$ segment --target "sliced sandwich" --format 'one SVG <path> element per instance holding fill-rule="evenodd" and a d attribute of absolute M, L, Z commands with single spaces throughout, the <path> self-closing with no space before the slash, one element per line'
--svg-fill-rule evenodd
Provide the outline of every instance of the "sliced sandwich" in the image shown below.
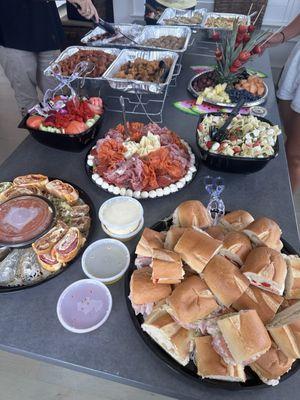
<path fill-rule="evenodd" d="M 211 237 L 220 241 L 223 241 L 226 235 L 227 231 L 220 225 L 214 225 L 216 226 L 211 226 L 207 228 L 206 228 L 203 230 L 211 236 Z"/>
<path fill-rule="evenodd" d="M 149 263 L 144 265 L 148 265 L 151 263 L 153 251 L 155 249 L 161 249 L 164 247 L 165 233 L 161 232 L 158 232 L 149 228 L 145 228 L 139 241 L 137 245 L 135 253 L 136 253 L 138 259 L 147 257 L 150 261 Z M 145 264 L 146 262 L 148 260 L 145 260 Z"/>
<path fill-rule="evenodd" d="M 41 254 L 37 254 L 37 259 L 42 268 L 48 271 L 53 273 L 58 271 L 62 268 L 63 264 L 57 260 L 55 256 L 54 256 L 50 253 L 43 253 Z"/>
<path fill-rule="evenodd" d="M 154 249 L 153 252 L 153 256 L 151 265 L 152 269 L 152 279 L 153 283 L 164 284 L 175 284 L 180 283 L 183 278 L 185 273 L 182 264 L 181 258 L 179 254 L 169 250 L 163 249 Z"/>
<path fill-rule="evenodd" d="M 14 186 L 14 185 L 9 187 L 5 190 L 0 193 L 0 203 L 4 202 L 12 198 L 17 197 L 23 195 L 32 195 L 36 194 L 40 195 L 41 194 L 39 189 L 34 187 L 24 187 Z"/>
<path fill-rule="evenodd" d="M 284 298 L 273 293 L 268 292 L 260 289 L 251 285 L 250 285 L 242 295 L 232 305 L 233 308 L 239 311 L 244 310 L 248 310 L 252 309 L 256 310 L 259 316 L 264 324 L 269 323 L 273 319 L 284 299 Z"/>
<path fill-rule="evenodd" d="M 268 218 L 264 217 L 256 220 L 246 227 L 243 231 L 250 239 L 256 246 L 266 246 L 278 251 L 282 249 L 283 245 L 280 239 L 282 232 L 280 228 L 276 222 Z"/>
<path fill-rule="evenodd" d="M 76 203 L 79 199 L 79 195 L 76 189 L 71 185 L 67 183 L 57 179 L 51 181 L 46 184 L 46 190 L 51 194 L 61 199 L 65 200 L 68 204 L 72 205 Z"/>
<path fill-rule="evenodd" d="M 250 283 L 246 277 L 241 272 L 239 268 L 227 259 L 225 257 L 217 255 L 212 258 L 207 265 L 204 271 L 203 276 L 206 283 L 221 305 L 228 307 L 236 301 L 247 289 Z"/>
<path fill-rule="evenodd" d="M 238 313 L 225 315 L 221 317 L 217 320 L 217 324 L 220 331 L 220 340 L 214 337 L 213 345 L 216 351 L 224 357 L 225 355 L 225 361 L 229 363 L 247 365 L 257 360 L 262 355 L 268 351 L 271 346 L 271 340 L 263 323 L 255 310 L 245 310 Z"/>
<path fill-rule="evenodd" d="M 222 255 L 241 266 L 245 261 L 248 255 L 252 249 L 252 245 L 249 239 L 246 235 L 241 232 L 232 231 L 228 233 L 225 237 L 223 241 L 223 246 L 220 251 L 220 255 Z"/>
<path fill-rule="evenodd" d="M 177 243 L 174 249 L 175 252 L 179 253 L 183 261 L 191 268 L 198 273 L 201 273 L 209 261 L 214 255 L 218 253 L 222 246 L 222 242 L 218 240 L 214 239 L 207 234 L 203 232 L 193 229 L 187 229 L 183 234 Z"/>
<path fill-rule="evenodd" d="M 71 227 L 63 237 L 54 246 L 51 251 L 51 255 L 64 265 L 65 264 L 70 261 L 76 256 L 80 249 L 84 245 L 85 240 L 79 230 L 75 227 Z"/>
<path fill-rule="evenodd" d="M 182 203 L 176 208 L 173 214 L 173 224 L 182 227 L 191 227 L 204 228 L 212 225 L 212 220 L 209 213 L 207 209 L 200 201 L 196 200 L 190 200 Z"/>
<path fill-rule="evenodd" d="M 149 334 L 154 341 L 158 344 L 172 357 L 183 366 L 188 364 L 193 347 L 193 332 L 185 329 L 180 326 L 173 320 L 169 314 L 160 307 L 156 307 L 142 325 L 142 329 Z"/>
<path fill-rule="evenodd" d="M 166 300 L 166 309 L 171 316 L 182 326 L 188 329 L 197 328 L 200 322 L 200 320 L 210 315 L 220 308 L 206 284 L 199 276 L 194 275 L 187 278 L 179 285 L 174 290 L 170 296 Z"/>
<path fill-rule="evenodd" d="M 275 317 L 267 327 L 268 330 L 278 347 L 283 351 L 285 355 L 291 358 L 300 358 L 300 302 L 298 302 L 278 313 Z"/>
<path fill-rule="evenodd" d="M 134 271 L 131 277 L 130 284 L 130 299 L 134 310 L 137 316 L 140 313 L 144 315 L 148 315 L 152 310 L 154 305 L 160 301 L 163 300 L 171 294 L 172 290 L 171 285 L 163 284 L 165 285 L 155 284 L 152 281 L 152 268 L 146 266 L 140 269 Z"/>
<path fill-rule="evenodd" d="M 271 348 L 257 360 L 253 363 L 250 364 L 250 368 L 255 372 L 264 383 L 268 385 L 275 386 L 279 383 L 281 376 L 288 372 L 291 368 L 293 363 L 295 360 L 287 356 L 279 349 L 275 343 L 272 343 Z"/>
<path fill-rule="evenodd" d="M 250 282 L 253 285 L 265 290 L 282 296 L 285 286 L 285 281 L 287 273 L 287 265 L 281 253 L 268 247 L 257 247 L 250 252 L 241 270 Z"/>
<path fill-rule="evenodd" d="M 289 255 L 291 256 L 286 256 L 284 257 L 287 264 L 287 276 L 285 284 L 285 298 L 288 299 L 300 299 L 300 257 L 299 257 L 295 255 Z"/>
<path fill-rule="evenodd" d="M 245 382 L 246 378 L 244 371 L 244 367 L 241 365 L 232 365 L 226 364 L 222 358 L 214 349 L 212 345 L 212 336 L 202 336 L 200 337 L 195 337 L 195 353 L 194 357 L 195 363 L 197 367 L 197 374 L 203 378 L 214 379 L 237 382 Z"/>
<path fill-rule="evenodd" d="M 35 241 L 32 245 L 34 251 L 37 255 L 50 253 L 55 244 L 66 234 L 69 228 L 63 221 L 58 221 L 57 224 L 44 235 L 40 238 Z"/>
<path fill-rule="evenodd" d="M 225 215 L 220 219 L 219 224 L 229 231 L 233 230 L 234 231 L 240 231 L 246 228 L 249 224 L 253 222 L 254 220 L 253 216 L 248 212 L 244 210 L 237 210 L 229 213 Z"/>
<path fill-rule="evenodd" d="M 30 174 L 26 175 L 17 177 L 13 180 L 13 184 L 16 186 L 23 187 L 32 187 L 44 188 L 45 186 L 49 181 L 48 177 L 40 174 Z"/>
<path fill-rule="evenodd" d="M 164 247 L 169 250 L 174 250 L 174 248 L 179 240 L 183 234 L 185 232 L 186 228 L 184 228 L 176 226 L 171 226 L 169 230 L 168 230 L 165 238 Z"/>

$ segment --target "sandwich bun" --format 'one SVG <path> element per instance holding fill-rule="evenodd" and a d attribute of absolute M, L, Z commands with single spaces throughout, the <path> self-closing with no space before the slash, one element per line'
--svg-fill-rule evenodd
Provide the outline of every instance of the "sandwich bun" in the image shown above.
<path fill-rule="evenodd" d="M 235 314 L 227 315 L 223 316 L 216 321 L 231 354 L 236 363 L 246 365 L 253 362 L 266 352 L 268 351 L 271 346 L 271 341 L 267 331 L 263 323 L 255 310 L 245 310 Z"/>
<path fill-rule="evenodd" d="M 238 267 L 224 257 L 217 255 L 211 259 L 204 270 L 203 276 L 206 283 L 212 292 L 216 297 L 219 303 L 227 307 L 231 306 L 246 290 L 250 283 L 246 277 L 241 273 Z"/>
<path fill-rule="evenodd" d="M 223 241 L 223 246 L 220 251 L 220 255 L 222 255 L 228 258 L 232 261 L 242 266 L 245 261 L 248 255 L 252 249 L 252 245 L 249 239 L 246 235 L 241 232 L 232 231 L 228 233 L 225 237 Z"/>
<path fill-rule="evenodd" d="M 176 208 L 173 214 L 173 224 L 178 226 L 187 228 L 192 227 L 204 228 L 212 225 L 212 220 L 207 209 L 200 201 L 196 200 L 190 200 L 182 203 Z"/>
<path fill-rule="evenodd" d="M 220 241 L 223 241 L 225 237 L 227 232 L 226 231 L 223 227 L 219 225 L 214 225 L 216 226 L 211 226 L 204 229 L 205 232 L 211 236 L 211 237 Z"/>
<path fill-rule="evenodd" d="M 279 295 L 283 294 L 287 272 L 287 265 L 282 255 L 277 251 L 267 247 L 257 247 L 251 251 L 246 259 L 245 263 L 241 269 L 244 275 L 248 278 L 252 285 L 256 286 L 262 289 Z"/>
<path fill-rule="evenodd" d="M 130 284 L 130 298 L 133 303 L 140 305 L 150 303 L 155 303 L 159 301 L 164 299 L 170 295 L 172 291 L 171 285 L 166 285 L 154 284 L 152 281 L 152 267 L 144 267 L 134 271 L 131 277 Z"/>
<path fill-rule="evenodd" d="M 265 384 L 273 386 L 277 385 L 282 375 L 286 373 L 291 369 L 294 359 L 286 356 L 277 346 L 273 341 L 271 348 L 257 360 L 255 362 L 250 364 L 250 368 L 254 371 Z"/>
<path fill-rule="evenodd" d="M 152 257 L 153 251 L 155 249 L 162 249 L 164 246 L 165 233 L 155 231 L 149 228 L 145 228 L 139 241 L 137 245 L 135 253 L 139 256 L 148 257 Z"/>
<path fill-rule="evenodd" d="M 248 212 L 244 210 L 237 210 L 229 213 L 225 215 L 220 219 L 219 224 L 229 231 L 233 230 L 234 231 L 241 231 L 251 223 L 255 220 L 254 219 L 252 215 Z"/>
<path fill-rule="evenodd" d="M 184 270 L 182 267 L 182 262 L 179 254 L 169 250 L 163 249 L 153 249 L 153 257 L 151 265 L 152 269 L 152 279 L 153 283 L 166 284 L 175 284 L 180 283 L 184 276 Z"/>
<path fill-rule="evenodd" d="M 250 239 L 256 246 L 266 246 L 278 251 L 282 249 L 283 245 L 280 239 L 282 232 L 280 228 L 276 222 L 271 219 L 264 217 L 254 220 L 250 225 L 248 225 L 243 231 Z"/>
<path fill-rule="evenodd" d="M 284 299 L 283 297 L 277 295 L 260 289 L 254 286 L 250 285 L 242 295 L 240 298 L 235 301 L 232 305 L 233 308 L 239 311 L 244 310 L 248 310 L 252 309 L 256 310 L 259 316 L 264 324 L 269 323 L 274 317 Z"/>
<path fill-rule="evenodd" d="M 186 228 L 174 226 L 171 226 L 169 230 L 168 230 L 165 238 L 164 247 L 169 250 L 174 250 L 174 248 L 179 240 L 183 234 L 185 232 Z"/>
<path fill-rule="evenodd" d="M 212 345 L 212 336 L 202 336 L 200 337 L 195 337 L 195 363 L 197 367 L 197 374 L 203 378 L 223 380 L 228 381 L 241 382 L 245 382 L 246 378 L 244 371 L 244 367 L 240 365 L 232 365 L 226 364 L 222 358 L 214 349 Z"/>
<path fill-rule="evenodd" d="M 296 255 L 289 255 L 291 256 L 286 256 L 284 257 L 287 264 L 287 275 L 285 285 L 285 298 L 288 299 L 300 299 L 300 258 Z"/>

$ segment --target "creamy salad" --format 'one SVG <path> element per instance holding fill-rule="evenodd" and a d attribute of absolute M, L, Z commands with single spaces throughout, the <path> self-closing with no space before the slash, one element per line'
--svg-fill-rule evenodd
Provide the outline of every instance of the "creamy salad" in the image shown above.
<path fill-rule="evenodd" d="M 220 143 L 212 140 L 209 133 L 211 126 L 221 127 L 224 123 L 227 117 L 225 114 L 220 116 L 209 115 L 204 118 L 198 127 L 198 142 L 201 148 L 213 153 L 231 156 L 257 158 L 264 158 L 274 155 L 274 147 L 278 136 L 281 132 L 280 128 L 276 125 L 273 126 L 266 122 L 261 121 L 256 117 L 252 115 L 247 116 L 237 115 L 229 126 L 227 132 L 227 138 Z"/>

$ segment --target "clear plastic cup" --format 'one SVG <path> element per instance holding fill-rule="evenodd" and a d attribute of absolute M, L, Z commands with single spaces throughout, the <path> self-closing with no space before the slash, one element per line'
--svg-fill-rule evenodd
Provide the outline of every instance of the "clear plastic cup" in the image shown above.
<path fill-rule="evenodd" d="M 112 284 L 122 278 L 130 264 L 130 254 L 126 246 L 118 240 L 114 239 L 102 239 L 93 243 L 86 248 L 81 259 L 82 267 L 83 271 L 87 277 L 100 281 L 106 284 Z"/>
<path fill-rule="evenodd" d="M 57 315 L 60 322 L 64 328 L 74 333 L 85 333 L 93 331 L 103 325 L 108 318 L 110 314 L 112 306 L 112 298 L 109 290 L 104 284 L 97 280 L 85 279 L 74 282 L 66 288 L 59 297 L 57 305 Z"/>

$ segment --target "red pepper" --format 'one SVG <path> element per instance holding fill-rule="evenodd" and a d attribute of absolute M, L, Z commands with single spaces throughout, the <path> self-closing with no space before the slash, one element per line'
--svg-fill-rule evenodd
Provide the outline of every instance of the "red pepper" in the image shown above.
<path fill-rule="evenodd" d="M 271 285 L 269 283 L 263 282 L 260 284 L 265 287 L 270 287 Z"/>
<path fill-rule="evenodd" d="M 213 142 L 212 141 L 208 141 L 207 143 L 206 141 L 206 145 L 209 150 L 212 146 L 213 144 Z"/>

